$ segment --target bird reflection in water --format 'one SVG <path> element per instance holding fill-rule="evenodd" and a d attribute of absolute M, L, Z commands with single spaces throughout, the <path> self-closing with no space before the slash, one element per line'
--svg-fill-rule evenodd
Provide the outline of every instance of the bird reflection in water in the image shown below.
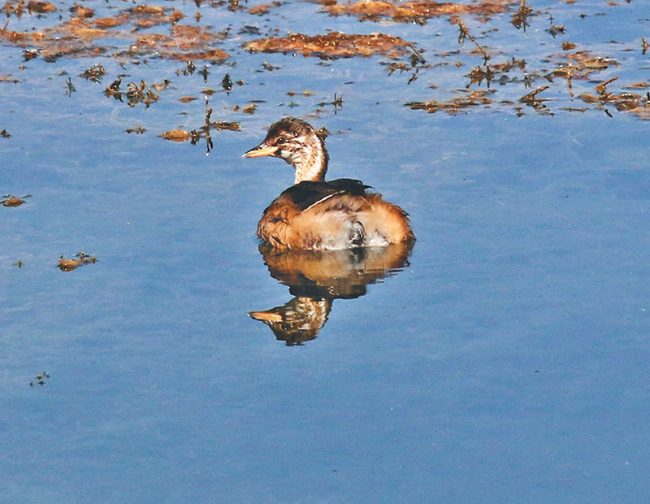
<path fill-rule="evenodd" d="M 326 324 L 334 299 L 354 299 L 366 294 L 366 286 L 379 281 L 408 267 L 408 259 L 413 243 L 398 243 L 383 247 L 350 249 L 331 251 L 296 251 L 280 252 L 261 246 L 260 251 L 272 277 L 289 287 L 289 293 L 295 297 L 285 304 L 265 311 L 253 311 L 248 314 L 253 318 L 269 326 L 279 341 L 284 341 L 288 346 L 299 345 L 316 338 L 320 330 Z"/>

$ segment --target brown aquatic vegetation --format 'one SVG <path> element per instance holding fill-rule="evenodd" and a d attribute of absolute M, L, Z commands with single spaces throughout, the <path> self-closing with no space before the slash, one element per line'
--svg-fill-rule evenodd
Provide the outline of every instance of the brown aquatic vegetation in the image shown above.
<path fill-rule="evenodd" d="M 83 6 L 84 5 L 75 4 L 70 10 L 75 17 L 84 18 L 89 18 L 94 16 L 94 10 L 91 8 Z"/>
<path fill-rule="evenodd" d="M 525 73 L 526 67 L 526 61 L 522 59 L 518 59 L 512 58 L 512 59 L 501 63 L 487 64 L 473 68 L 468 75 L 471 84 L 476 84 L 481 85 L 485 80 L 488 85 L 493 81 L 497 80 L 501 82 L 509 80 L 508 74 L 513 70 L 518 70 Z"/>
<path fill-rule="evenodd" d="M 46 60 L 51 61 L 61 56 L 91 56 L 99 54 L 104 50 L 87 45 L 93 42 L 95 38 L 109 36 L 105 31 L 92 28 L 85 19 L 73 18 L 68 21 L 54 27 L 46 29 L 41 32 L 17 32 L 4 28 L 0 29 L 0 40 L 4 40 L 20 47 L 27 48 L 36 48 L 41 56 Z"/>
<path fill-rule="evenodd" d="M 244 48 L 252 52 L 279 53 L 299 53 L 305 56 L 315 56 L 325 58 L 335 58 L 361 56 L 366 57 L 379 54 L 394 58 L 402 56 L 412 44 L 398 37 L 376 33 L 368 35 L 347 34 L 339 32 L 332 32 L 325 35 L 318 35 L 312 36 L 301 34 L 292 34 L 286 37 L 273 37 L 251 41 L 245 44 Z"/>
<path fill-rule="evenodd" d="M 594 72 L 605 70 L 613 66 L 617 66 L 618 62 L 611 58 L 596 56 L 587 51 L 572 52 L 562 56 L 567 59 L 568 63 L 562 63 L 551 72 L 551 76 L 554 76 L 569 79 L 584 79 Z"/>
<path fill-rule="evenodd" d="M 545 106 L 546 99 L 538 97 L 539 94 L 545 91 L 550 88 L 550 85 L 544 85 L 532 91 L 524 96 L 520 98 L 519 102 L 523 103 L 531 107 L 540 113 L 551 114 L 553 113 Z M 518 108 L 518 115 L 523 114 Z"/>
<path fill-rule="evenodd" d="M 529 24 L 529 18 L 533 16 L 534 12 L 532 8 L 528 6 L 526 0 L 520 0 L 518 10 L 512 15 L 511 22 L 515 28 L 520 29 L 526 30 Z"/>
<path fill-rule="evenodd" d="M 242 111 L 247 114 L 254 114 L 257 108 L 257 106 L 255 103 L 251 103 L 242 107 Z"/>
<path fill-rule="evenodd" d="M 650 120 L 650 93 L 644 96 L 634 93 L 629 92 L 615 93 L 608 91 L 608 85 L 618 80 L 614 77 L 602 82 L 595 87 L 596 95 L 585 93 L 578 96 L 584 103 L 595 104 L 600 108 L 606 105 L 612 105 L 619 111 L 623 111 L 632 113 L 644 120 Z M 607 109 L 603 109 L 608 113 Z"/>
<path fill-rule="evenodd" d="M 57 7 L 53 3 L 42 1 L 32 0 L 27 3 L 27 8 L 29 12 L 36 13 L 51 13 L 56 11 Z"/>
<path fill-rule="evenodd" d="M 130 107 L 134 107 L 139 103 L 143 103 L 147 108 L 159 99 L 159 95 L 154 92 L 151 88 L 160 87 L 160 84 L 152 84 L 150 88 L 144 80 L 139 83 L 133 82 L 128 83 L 126 91 L 121 90 L 122 79 L 116 79 L 104 91 L 105 96 L 114 98 L 115 100 L 122 101 L 125 96 L 127 99 L 127 103 Z M 165 89 L 164 85 L 161 89 Z"/>
<path fill-rule="evenodd" d="M 104 66 L 101 64 L 95 64 L 80 74 L 80 77 L 93 82 L 100 82 L 102 78 L 106 72 Z"/>
<path fill-rule="evenodd" d="M 217 130 L 221 131 L 225 130 L 230 131 L 240 131 L 241 127 L 239 122 L 219 121 L 210 123 L 211 127 L 213 127 Z"/>
<path fill-rule="evenodd" d="M 239 45 L 239 37 L 250 41 L 243 46 L 251 52 L 290 53 L 327 58 L 381 55 L 389 75 L 408 72 L 404 80 L 408 85 L 420 78 L 435 77 L 434 67 L 463 69 L 457 76 L 463 83 L 444 83 L 450 89 L 466 87 L 465 92 L 443 95 L 442 100 L 416 101 L 408 104 L 412 108 L 453 113 L 478 105 L 513 107 L 519 113 L 528 104 L 538 110 L 550 102 L 557 103 L 558 109 L 573 111 L 579 108 L 560 102 L 574 96 L 573 80 L 593 80 L 601 72 L 608 79 L 622 49 L 613 46 L 609 53 L 599 45 L 600 54 L 593 53 L 579 40 L 552 40 L 548 34 L 558 36 L 564 32 L 578 34 L 572 30 L 571 16 L 553 16 L 551 8 L 537 6 L 529 0 L 451 0 L 447 1 L 413 0 L 317 0 L 323 10 L 333 15 L 351 15 L 364 20 L 424 23 L 430 17 L 445 16 L 459 28 L 458 47 L 454 50 L 448 47 L 437 52 L 431 46 L 421 50 L 408 41 L 388 35 L 360 35 L 323 31 L 321 35 L 292 34 L 280 37 L 281 26 L 269 24 L 277 18 L 269 18 L 264 27 L 234 24 L 220 32 L 201 24 L 201 15 L 183 25 L 183 15 L 193 17 L 189 9 L 164 2 L 146 3 L 95 5 L 99 19 L 86 2 L 53 3 L 47 0 L 4 0 L 4 8 L 7 18 L 29 14 L 39 22 L 31 29 L 25 27 L 25 19 L 0 26 L 0 41 L 20 47 L 25 61 L 40 57 L 50 62 L 60 57 L 91 57 L 113 55 L 120 65 L 139 64 L 151 58 L 179 60 L 185 65 L 176 75 L 201 74 L 207 85 L 210 68 L 198 60 L 222 63 L 230 57 L 220 46 L 235 31 L 238 36 L 228 42 Z M 579 98 L 587 109 L 634 111 L 640 117 L 647 118 L 647 98 L 632 91 L 648 88 L 645 82 L 624 85 L 617 93 L 584 92 Z M 543 55 L 518 52 L 515 59 L 498 45 L 496 34 L 505 25 L 525 30 L 533 18 L 539 23 L 548 16 L 540 29 L 547 31 L 545 44 L 553 48 Z M 285 3 L 275 0 L 262 0 L 254 6 L 234 0 L 211 0 L 197 3 L 197 9 L 230 7 L 243 22 L 255 21 L 250 15 L 263 15 Z M 116 81 L 106 89 L 106 94 L 131 105 L 154 103 L 163 87 L 134 82 L 125 90 Z M 79 76 L 97 83 L 104 74 L 102 65 L 94 65 Z M 646 53 L 650 44 L 640 35 L 625 52 Z M 485 87 L 494 89 L 479 100 L 471 92 Z M 231 94 L 235 83 L 228 75 L 221 87 Z M 312 106 L 332 105 L 335 110 L 343 104 L 336 96 L 334 102 L 321 102 Z M 74 92 L 73 80 L 66 76 L 66 95 Z M 0 75 L 0 85 L 5 82 L 18 83 L 11 75 Z M 272 71 L 280 67 L 263 62 L 262 69 Z M 546 85 L 543 96 L 530 94 Z M 481 23 L 494 20 L 494 26 L 478 25 L 477 18 Z M 244 113 L 256 111 L 252 106 L 237 111 Z M 218 82 L 213 74 L 211 84 L 217 88 Z M 285 106 L 303 105 L 292 100 Z M 273 36 L 262 39 L 264 30 Z M 58 8 L 55 15 L 44 15 Z M 443 84 L 431 82 L 431 88 Z M 182 97 L 183 103 L 192 97 Z M 621 56 L 621 63 L 629 61 Z"/>
<path fill-rule="evenodd" d="M 178 142 L 184 142 L 188 140 L 192 137 L 191 133 L 185 130 L 179 129 L 175 129 L 173 130 L 165 131 L 160 135 L 163 139 Z"/>
<path fill-rule="evenodd" d="M 53 3 L 44 1 L 34 0 L 27 2 L 24 0 L 20 0 L 13 2 L 7 0 L 3 8 L 6 16 L 10 17 L 12 14 L 20 18 L 26 10 L 31 14 L 48 14 L 57 11 L 57 7 Z"/>
<path fill-rule="evenodd" d="M 151 6 L 144 4 L 143 5 L 139 5 L 127 11 L 130 15 L 130 20 L 137 28 L 144 29 L 163 24 L 172 23 L 172 24 L 177 22 L 185 16 L 179 11 L 173 8 L 168 8 L 160 6 Z"/>
<path fill-rule="evenodd" d="M 280 5 L 281 5 L 280 1 L 274 3 L 262 4 L 252 7 L 248 9 L 248 13 L 252 15 L 264 15 L 268 13 L 271 9 Z"/>
<path fill-rule="evenodd" d="M 629 84 L 624 88 L 628 89 L 643 89 L 650 88 L 650 82 L 646 81 L 641 81 L 643 82 L 637 82 Z"/>
<path fill-rule="evenodd" d="M 12 195 L 4 195 L 4 199 L 0 200 L 0 204 L 6 207 L 16 207 L 20 206 L 24 203 L 27 198 L 31 197 L 31 195 L 27 195 L 19 197 Z"/>
<path fill-rule="evenodd" d="M 350 15 L 365 19 L 391 18 L 396 21 L 405 22 L 419 21 L 428 18 L 443 16 L 476 15 L 484 17 L 505 12 L 509 6 L 517 2 L 510 0 L 491 0 L 474 3 L 461 3 L 426 1 L 416 1 L 398 2 L 382 0 L 362 0 L 352 3 L 346 3 L 330 2 L 326 0 L 325 10 L 332 15 Z"/>
<path fill-rule="evenodd" d="M 451 114 L 458 114 L 466 108 L 481 105 L 488 105 L 492 103 L 492 99 L 488 96 L 492 91 L 479 90 L 470 93 L 466 96 L 457 97 L 447 101 L 442 101 L 432 100 L 424 102 L 410 102 L 405 105 L 415 110 L 424 110 L 429 113 L 434 113 L 441 110 Z"/>
<path fill-rule="evenodd" d="M 129 56 L 146 55 L 153 54 L 163 58 L 183 60 L 199 59 L 220 62 L 228 58 L 228 53 L 212 46 L 224 38 L 224 34 L 215 34 L 205 27 L 176 24 L 185 16 L 176 9 L 158 6 L 140 5 L 121 11 L 114 16 L 94 19 L 92 10 L 83 10 L 78 4 L 71 9 L 72 17 L 53 26 L 45 28 L 40 31 L 13 31 L 5 27 L 0 29 L 0 39 L 29 50 L 26 59 L 41 55 L 44 59 L 51 61 L 62 56 L 93 56 L 103 53 L 107 48 L 92 45 L 97 39 L 108 38 L 124 40 L 129 48 Z M 137 31 L 165 24 L 172 25 L 169 34 L 152 33 L 139 35 Z M 114 28 L 131 25 L 131 30 L 126 26 L 118 31 Z"/>
<path fill-rule="evenodd" d="M 145 4 L 141 4 L 129 9 L 121 11 L 116 16 L 99 18 L 95 19 L 94 24 L 97 28 L 104 29 L 112 28 L 129 23 L 139 29 L 145 29 L 164 24 L 175 23 L 182 19 L 184 16 L 181 12 L 173 8 L 168 8 L 160 6 L 150 6 Z"/>
<path fill-rule="evenodd" d="M 11 75 L 6 75 L 0 74 L 0 83 L 7 83 L 16 84 L 21 82 L 20 80 L 15 78 Z"/>
<path fill-rule="evenodd" d="M 66 272 L 74 270 L 81 266 L 90 264 L 94 264 L 97 262 L 97 258 L 82 251 L 81 251 L 75 255 L 74 258 L 66 258 L 62 255 L 58 261 L 57 265 L 61 270 Z"/>
<path fill-rule="evenodd" d="M 223 61 L 228 58 L 228 54 L 223 50 L 216 48 L 211 48 L 210 45 L 223 38 L 225 34 L 215 34 L 207 28 L 197 26 L 181 25 L 173 25 L 170 35 L 153 33 L 140 36 L 131 48 L 131 52 L 142 52 L 149 53 L 154 52 L 164 58 L 184 61 L 199 60 Z"/>

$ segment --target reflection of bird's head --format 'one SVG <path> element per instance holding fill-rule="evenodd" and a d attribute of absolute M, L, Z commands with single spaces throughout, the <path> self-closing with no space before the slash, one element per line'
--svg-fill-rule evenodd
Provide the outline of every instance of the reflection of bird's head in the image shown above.
<path fill-rule="evenodd" d="M 260 250 L 271 275 L 280 282 L 288 286 L 291 294 L 296 297 L 284 305 L 264 311 L 256 311 L 248 313 L 253 319 L 263 322 L 271 328 L 278 340 L 284 341 L 289 345 L 296 345 L 314 339 L 327 320 L 334 299 L 353 299 L 364 295 L 368 284 L 376 282 L 407 266 L 412 243 L 399 243 L 385 247 L 350 250 L 324 251 L 292 251 L 279 253 L 274 250 L 261 246 Z"/>
<path fill-rule="evenodd" d="M 327 169 L 328 155 L 323 141 L 312 127 L 306 122 L 297 118 L 287 117 L 273 124 L 269 129 L 263 142 L 246 152 L 242 157 L 251 158 L 270 156 L 283 159 L 295 168 L 297 181 L 308 180 L 323 180 Z"/>
<path fill-rule="evenodd" d="M 264 311 L 254 311 L 249 313 L 251 318 L 263 322 L 270 327 L 279 341 L 285 341 L 287 345 L 298 345 L 304 342 L 315 339 L 319 331 L 326 322 L 332 305 L 332 299 L 315 299 L 308 297 L 296 297 L 284 305 Z"/>

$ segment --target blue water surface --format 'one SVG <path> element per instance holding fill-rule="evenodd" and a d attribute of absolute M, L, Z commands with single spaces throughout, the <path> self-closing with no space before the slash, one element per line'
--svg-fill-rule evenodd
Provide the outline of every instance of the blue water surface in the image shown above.
<path fill-rule="evenodd" d="M 469 84 L 466 75 L 481 60 L 445 16 L 420 25 L 328 16 L 313 2 L 287 2 L 263 17 L 205 4 L 200 23 L 218 29 L 231 25 L 233 36 L 222 44 L 232 57 L 225 65 L 210 65 L 209 76 L 176 74 L 186 63 L 153 57 L 121 66 L 110 56 L 23 61 L 22 49 L 4 41 L 0 47 L 0 72 L 20 82 L 0 82 L 0 127 L 12 135 L 0 140 L 0 192 L 32 196 L 19 208 L 0 207 L 0 503 L 235 502 L 638 503 L 647 500 L 650 453 L 648 362 L 650 358 L 648 122 L 611 106 L 589 106 L 577 97 L 614 75 L 626 83 L 648 80 L 648 56 L 641 53 L 641 36 L 650 35 L 650 22 L 641 1 L 613 6 L 604 1 L 531 3 L 537 12 L 525 33 L 509 23 L 516 6 L 488 20 L 464 19 L 482 43 L 509 56 L 524 57 L 539 75 L 553 68 L 564 38 L 619 64 L 572 83 L 554 82 L 540 111 L 516 101 L 531 90 L 521 82 L 498 87 L 494 103 L 452 113 L 411 110 L 405 102 L 448 99 Z M 260 141 L 271 122 L 292 114 L 329 129 L 330 176 L 359 178 L 408 210 L 418 239 L 406 266 L 368 286 L 365 296 L 335 300 L 317 339 L 289 347 L 247 312 L 283 305 L 292 298 L 287 286 L 272 278 L 258 250 L 255 227 L 263 208 L 293 181 L 290 168 L 278 160 L 242 160 L 241 154 Z M 326 60 L 279 54 L 249 54 L 240 45 L 251 36 L 235 34 L 245 25 L 316 34 L 331 29 L 353 33 L 387 32 L 417 43 L 430 64 L 409 86 L 409 71 L 388 75 L 384 57 Z M 174 128 L 195 129 L 204 123 L 206 86 L 217 91 L 207 98 L 215 119 L 241 122 L 241 131 L 212 131 L 214 149 L 206 156 L 206 144 L 166 142 L 157 135 Z M 149 109 L 106 98 L 103 89 L 123 72 L 125 81 L 173 81 Z M 98 262 L 64 273 L 55 264 L 83 249 Z M 77 75 L 99 61 L 108 73 L 98 84 Z M 8 20 L 13 31 L 43 24 L 48 20 L 32 16 Z M 547 31 L 551 15 L 567 32 L 556 40 Z M 227 94 L 219 86 L 225 73 L 242 82 Z M 172 3 L 191 18 L 197 8 L 192 3 Z M 232 110 L 257 100 L 254 115 Z M 327 105 L 335 96 L 343 96 L 343 108 Z M 141 135 L 124 132 L 138 125 L 147 130 Z M 76 90 L 66 95 L 68 77 Z M 261 71 L 264 62 L 280 67 Z M 47 371 L 43 386 L 35 377 Z"/>

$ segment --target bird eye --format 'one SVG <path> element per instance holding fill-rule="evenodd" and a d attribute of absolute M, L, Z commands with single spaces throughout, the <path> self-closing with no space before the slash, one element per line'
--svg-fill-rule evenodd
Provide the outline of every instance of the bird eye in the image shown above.
<path fill-rule="evenodd" d="M 278 137 L 276 141 L 276 145 L 281 145 L 285 143 L 286 141 L 287 140 L 283 137 Z"/>

